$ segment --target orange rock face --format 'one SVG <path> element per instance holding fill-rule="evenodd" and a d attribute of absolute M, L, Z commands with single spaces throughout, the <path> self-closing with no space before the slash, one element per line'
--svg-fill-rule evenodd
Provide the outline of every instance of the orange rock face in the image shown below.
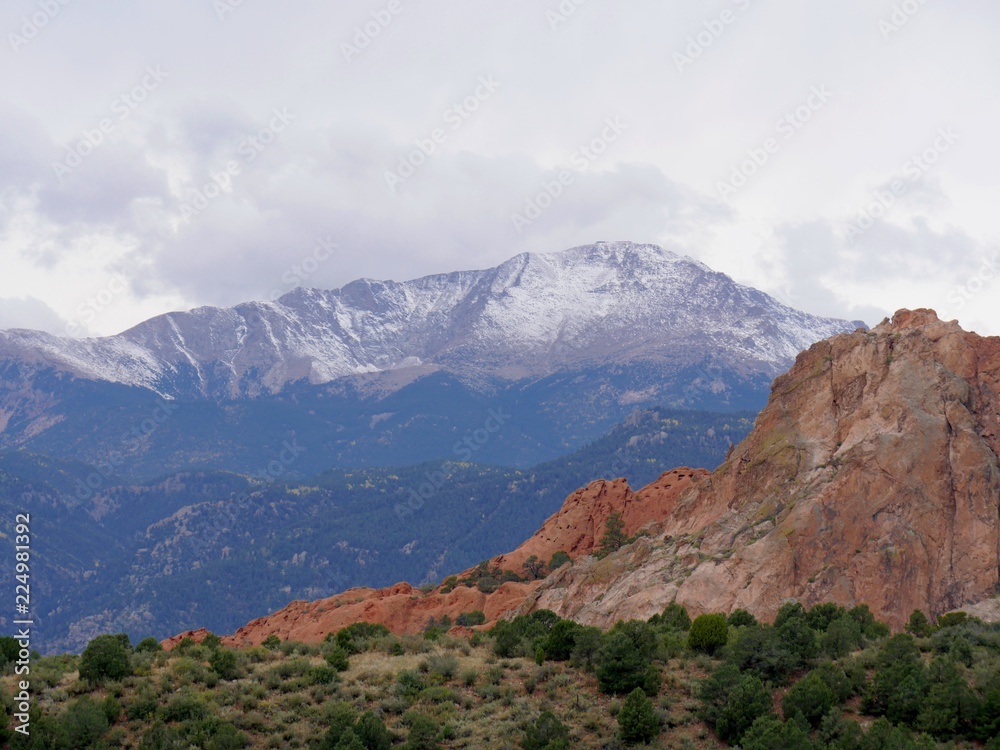
<path fill-rule="evenodd" d="M 256 645 L 272 634 L 284 639 L 318 643 L 328 634 L 356 622 L 381 623 L 398 635 L 422 633 L 431 618 L 438 620 L 447 615 L 453 622 L 460 614 L 478 610 L 484 612 L 488 626 L 518 608 L 541 581 L 523 583 L 507 582 L 490 595 L 463 585 L 443 594 L 440 587 L 426 594 L 404 582 L 385 589 L 356 588 L 315 602 L 296 601 L 277 612 L 254 620 L 222 640 L 228 646 Z M 589 555 L 597 549 L 608 517 L 616 511 L 622 515 L 626 534 L 631 535 L 647 524 L 666 518 L 681 493 L 710 475 L 706 470 L 676 469 L 663 475 L 655 482 L 639 492 L 633 492 L 624 479 L 596 481 L 570 495 L 560 510 L 546 521 L 538 532 L 512 552 L 492 558 L 490 566 L 523 574 L 522 564 L 532 555 L 547 563 L 556 551 L 563 550 L 573 558 Z M 208 633 L 202 629 L 180 634 L 163 641 L 164 648 L 171 648 L 186 636 L 200 642 Z"/>
<path fill-rule="evenodd" d="M 807 605 L 830 600 L 846 605 L 868 603 L 877 615 L 898 628 L 916 607 L 934 615 L 983 600 L 998 592 L 1000 560 L 1000 338 L 984 338 L 937 319 L 932 310 L 901 311 L 872 330 L 836 336 L 801 353 L 792 369 L 773 383 L 771 397 L 751 433 L 709 479 L 698 483 L 680 497 L 653 543 L 644 539 L 604 561 L 586 560 L 549 578 L 526 602 L 521 611 L 545 607 L 587 623 L 605 625 L 623 617 L 648 617 L 675 600 L 695 613 L 743 608 L 769 620 L 784 601 L 794 598 Z"/>
<path fill-rule="evenodd" d="M 538 582 L 505 584 L 489 596 L 464 585 L 445 594 L 438 589 L 426 595 L 404 583 L 383 590 L 355 589 L 319 602 L 294 602 L 277 613 L 255 620 L 225 640 L 234 645 L 257 644 L 270 634 L 306 641 L 319 641 L 329 632 L 357 621 L 383 623 L 396 633 L 420 633 L 429 619 L 482 609 L 488 621 L 545 607 L 579 622 L 607 627 L 618 619 L 647 618 L 675 600 L 695 614 L 743 609 L 770 620 L 784 601 L 795 598 L 807 606 L 829 600 L 848 606 L 866 602 L 878 617 L 899 628 L 916 607 L 934 615 L 987 600 L 1000 591 L 1000 340 L 963 331 L 956 322 L 941 322 L 931 310 L 903 311 L 873 329 L 835 336 L 800 354 L 791 370 L 774 381 L 769 403 L 758 417 L 753 431 L 715 472 L 677 468 L 635 493 L 623 479 L 595 482 L 569 496 L 561 509 L 519 548 L 490 562 L 517 573 L 530 555 L 546 563 L 556 550 L 565 550 L 574 560 Z M 621 512 L 629 536 L 645 526 L 649 534 L 600 561 L 594 555 L 610 513 Z"/>

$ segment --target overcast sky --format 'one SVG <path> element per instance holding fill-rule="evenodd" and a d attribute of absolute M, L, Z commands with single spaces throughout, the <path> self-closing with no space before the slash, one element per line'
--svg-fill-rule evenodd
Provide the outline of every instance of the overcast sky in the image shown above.
<path fill-rule="evenodd" d="M 333 289 L 357 277 L 397 279 L 495 265 L 523 251 L 547 252 L 615 238 L 663 244 L 808 312 L 876 322 L 898 308 L 928 306 L 980 333 L 1000 334 L 1000 264 L 997 219 L 1000 202 L 1000 6 L 993 0 L 724 0 L 710 1 L 504 0 L 267 3 L 262 0 L 101 0 L 9 0 L 0 12 L 0 327 L 31 327 L 72 335 L 110 335 L 160 312 L 274 297 L 299 284 Z"/>

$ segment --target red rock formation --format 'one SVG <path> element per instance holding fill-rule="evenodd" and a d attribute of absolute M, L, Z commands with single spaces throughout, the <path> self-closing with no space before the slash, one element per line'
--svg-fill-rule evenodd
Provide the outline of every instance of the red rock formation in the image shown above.
<path fill-rule="evenodd" d="M 222 640 L 229 646 L 257 645 L 270 635 L 306 642 L 319 642 L 329 633 L 358 621 L 383 624 L 396 634 L 422 633 L 431 617 L 439 620 L 446 615 L 453 621 L 461 614 L 477 610 L 483 611 L 489 625 L 521 605 L 527 595 L 540 585 L 541 580 L 525 583 L 507 582 L 490 594 L 462 585 L 444 594 L 439 587 L 426 594 L 405 583 L 382 589 L 354 588 L 332 597 L 314 602 L 296 601 L 275 613 L 256 619 Z M 661 521 L 668 516 L 681 493 L 709 475 L 707 471 L 684 468 L 665 473 L 657 481 L 638 492 L 633 492 L 624 479 L 598 480 L 570 495 L 558 512 L 549 518 L 537 532 L 514 551 L 491 559 L 490 566 L 523 574 L 522 563 L 532 555 L 546 563 L 557 550 L 566 551 L 573 559 L 592 554 L 599 545 L 608 516 L 615 511 L 622 515 L 626 534 L 632 535 L 650 522 Z M 200 642 L 208 633 L 202 629 L 179 634 L 163 641 L 164 648 L 171 648 L 186 636 Z M 471 568 L 458 576 L 471 574 Z"/>
<path fill-rule="evenodd" d="M 1000 587 L 1000 340 L 962 331 L 956 322 L 941 322 L 931 310 L 902 311 L 873 329 L 835 336 L 800 354 L 791 370 L 774 381 L 771 397 L 751 433 L 714 473 L 678 468 L 636 493 L 622 480 L 595 482 L 569 496 L 560 511 L 519 548 L 490 562 L 517 573 L 530 554 L 545 562 L 560 548 L 575 559 L 542 581 L 505 584 L 489 596 L 467 586 L 425 595 L 403 583 L 384 590 L 355 589 L 319 602 L 298 602 L 242 628 L 226 640 L 233 645 L 257 644 L 270 634 L 312 642 L 354 621 L 380 622 L 397 633 L 420 632 L 430 618 L 482 609 L 490 622 L 507 614 L 545 608 L 587 624 L 606 626 L 621 618 L 647 618 L 675 600 L 696 613 L 744 608 L 769 620 L 785 600 L 795 598 L 807 605 L 830 600 L 849 606 L 866 602 L 880 618 L 899 628 L 916 607 L 934 615 L 989 599 Z M 611 512 L 622 513 L 628 535 L 649 524 L 651 534 L 601 560 L 592 557 Z"/>
<path fill-rule="evenodd" d="M 603 561 L 586 560 L 553 576 L 534 592 L 521 610 L 545 607 L 587 623 L 606 625 L 623 617 L 647 617 L 675 599 L 696 613 L 744 607 L 760 617 L 771 618 L 783 601 L 793 597 L 808 605 L 829 599 L 845 605 L 868 603 L 879 617 L 898 627 L 916 607 L 935 614 L 990 598 L 1000 585 L 1000 340 L 962 331 L 956 322 L 940 322 L 931 310 L 901 311 L 872 330 L 836 336 L 801 353 L 792 369 L 773 383 L 771 397 L 752 432 L 708 480 L 697 484 L 679 499 L 655 542 L 642 541 Z"/>

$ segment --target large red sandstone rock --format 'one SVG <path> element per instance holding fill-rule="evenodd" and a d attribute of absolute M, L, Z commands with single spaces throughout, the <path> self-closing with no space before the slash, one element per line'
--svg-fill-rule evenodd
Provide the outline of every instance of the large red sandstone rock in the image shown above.
<path fill-rule="evenodd" d="M 697 484 L 680 498 L 655 541 L 642 541 L 603 561 L 586 560 L 549 578 L 526 602 L 521 612 L 545 607 L 583 622 L 605 626 L 622 617 L 648 617 L 675 599 L 695 613 L 743 608 L 769 619 L 784 601 L 794 597 L 807 605 L 830 600 L 846 605 L 865 603 L 890 624 L 900 626 L 915 607 L 936 614 L 986 599 L 998 591 L 1000 563 L 1000 337 L 984 338 L 937 319 L 932 310 L 901 311 L 874 329 L 836 336 L 801 353 L 792 369 L 773 383 L 771 397 L 751 433 L 709 480 Z"/>
<path fill-rule="evenodd" d="M 224 643 L 235 646 L 257 645 L 272 634 L 284 639 L 318 643 L 329 633 L 356 622 L 381 623 L 397 634 L 421 633 L 431 618 L 439 620 L 446 615 L 453 621 L 461 614 L 477 610 L 483 611 L 489 625 L 516 609 L 542 581 L 524 583 L 505 583 L 490 595 L 462 585 L 444 594 L 439 587 L 426 594 L 404 582 L 385 589 L 356 588 L 315 602 L 295 601 L 279 611 L 255 620 L 223 639 Z M 565 551 L 573 558 L 589 555 L 598 548 L 608 516 L 616 511 L 622 515 L 626 534 L 632 535 L 651 522 L 661 521 L 669 515 L 682 492 L 709 476 L 708 471 L 684 468 L 665 473 L 655 482 L 637 493 L 632 491 L 625 479 L 598 480 L 570 495 L 559 511 L 548 519 L 539 531 L 512 552 L 491 559 L 490 566 L 523 574 L 522 564 L 532 555 L 546 563 L 557 550 Z M 200 642 L 208 632 L 202 629 L 179 634 L 162 642 L 168 650 L 186 636 Z"/>
<path fill-rule="evenodd" d="M 902 311 L 873 329 L 833 337 L 800 354 L 791 370 L 774 381 L 771 397 L 750 435 L 714 473 L 678 468 L 636 493 L 623 480 L 597 481 L 569 496 L 560 511 L 519 548 L 490 562 L 516 572 L 532 553 L 544 561 L 561 548 L 576 560 L 542 581 L 505 585 L 489 596 L 465 587 L 425 595 L 403 583 L 384 590 L 355 589 L 319 602 L 294 602 L 277 613 L 255 620 L 225 640 L 233 645 L 256 644 L 269 635 L 313 641 L 354 621 L 381 622 L 397 633 L 420 632 L 429 620 L 481 608 L 489 620 L 545 607 L 584 623 L 607 626 L 619 619 L 647 618 L 675 600 L 695 613 L 743 608 L 769 620 L 784 601 L 795 598 L 807 605 L 830 600 L 846 605 L 868 603 L 879 617 L 898 627 L 916 607 L 935 614 L 989 599 L 1000 587 L 1000 340 L 962 331 L 955 322 L 941 322 L 930 310 Z M 611 511 L 622 513 L 629 535 L 652 523 L 654 533 L 601 560 L 592 557 Z"/>

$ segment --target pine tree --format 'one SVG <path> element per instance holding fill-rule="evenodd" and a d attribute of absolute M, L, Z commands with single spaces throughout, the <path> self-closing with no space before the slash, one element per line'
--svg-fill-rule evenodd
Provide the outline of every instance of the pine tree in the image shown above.
<path fill-rule="evenodd" d="M 605 524 L 605 530 L 600 542 L 598 552 L 598 557 L 603 557 L 617 550 L 626 543 L 627 540 L 624 532 L 625 526 L 621 514 L 617 512 L 613 512 L 608 517 Z"/>
<path fill-rule="evenodd" d="M 628 744 L 647 743 L 657 736 L 660 730 L 660 723 L 652 702 L 641 688 L 636 688 L 627 697 L 618 715 L 618 719 L 622 740 Z"/>

